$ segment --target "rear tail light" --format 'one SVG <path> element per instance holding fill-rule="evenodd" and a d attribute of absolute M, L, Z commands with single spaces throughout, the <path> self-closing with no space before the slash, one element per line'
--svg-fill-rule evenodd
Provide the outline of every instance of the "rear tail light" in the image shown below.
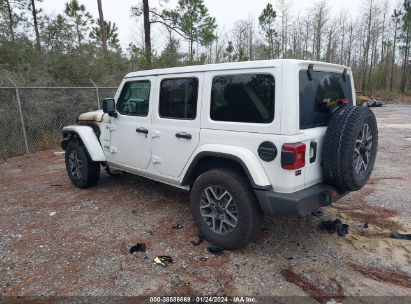
<path fill-rule="evenodd" d="M 285 144 L 282 146 L 281 161 L 282 168 L 288 170 L 296 170 L 304 167 L 305 163 L 306 145 L 302 143 L 295 143 L 293 144 Z"/>

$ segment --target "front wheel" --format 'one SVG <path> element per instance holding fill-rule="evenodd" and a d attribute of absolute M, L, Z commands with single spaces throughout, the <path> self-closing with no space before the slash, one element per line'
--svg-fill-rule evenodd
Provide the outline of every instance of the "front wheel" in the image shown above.
<path fill-rule="evenodd" d="M 74 141 L 70 141 L 65 150 L 65 159 L 66 169 L 69 177 L 72 182 L 76 187 L 81 188 L 88 188 L 93 186 L 97 184 L 100 174 L 100 164 L 92 161 L 88 155 L 83 145 L 77 140 L 72 140 Z"/>
<path fill-rule="evenodd" d="M 239 172 L 234 170 L 221 168 L 208 171 L 202 174 L 194 183 L 191 193 L 190 202 L 193 218 L 200 234 L 213 244 L 220 246 L 226 249 L 236 249 L 244 246 L 255 238 L 263 219 L 263 215 L 258 203 L 250 186 L 244 175 Z"/>

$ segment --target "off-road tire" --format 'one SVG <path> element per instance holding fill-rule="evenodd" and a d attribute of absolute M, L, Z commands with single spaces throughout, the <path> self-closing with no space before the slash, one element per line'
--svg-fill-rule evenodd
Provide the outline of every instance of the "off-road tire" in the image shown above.
<path fill-rule="evenodd" d="M 253 192 L 249 182 L 243 174 L 236 170 L 225 168 L 219 168 L 207 171 L 198 177 L 193 186 L 191 191 L 190 202 L 191 210 L 194 221 L 201 235 L 210 242 L 226 249 L 235 249 L 243 247 L 248 243 L 254 239 L 263 221 L 263 214 Z M 234 230 L 224 235 L 219 234 L 213 231 L 207 224 L 200 211 L 200 202 L 203 194 L 206 189 L 214 186 L 221 187 L 228 191 L 237 205 L 237 221 Z"/>
<path fill-rule="evenodd" d="M 367 182 L 373 169 L 376 157 L 378 142 L 378 132 L 376 119 L 373 113 L 368 107 L 352 106 L 345 106 L 337 110 L 331 118 L 324 139 L 324 143 L 322 153 L 322 168 L 324 176 L 326 182 L 336 187 L 340 192 L 360 190 Z M 372 132 L 372 139 L 368 140 L 372 143 L 366 168 L 361 174 L 357 172 L 355 167 L 356 153 L 355 149 L 358 137 L 366 124 Z"/>
<path fill-rule="evenodd" d="M 69 177 L 72 182 L 76 187 L 81 188 L 89 188 L 97 184 L 100 174 L 100 164 L 92 161 L 82 143 L 77 140 L 71 140 L 68 144 L 65 150 L 65 159 L 66 169 Z M 79 169 L 80 175 L 76 176 L 70 168 L 70 162 L 69 158 L 73 151 L 75 151 L 77 157 L 81 162 L 81 168 Z"/>

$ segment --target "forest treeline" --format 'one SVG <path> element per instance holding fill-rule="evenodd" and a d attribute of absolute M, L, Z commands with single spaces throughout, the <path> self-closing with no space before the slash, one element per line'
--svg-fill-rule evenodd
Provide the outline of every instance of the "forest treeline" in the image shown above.
<path fill-rule="evenodd" d="M 96 0 L 99 16 L 95 20 L 80 0 L 70 0 L 66 2 L 64 11 L 52 16 L 40 9 L 42 0 L 0 0 L 0 85 L 9 85 L 9 78 L 22 85 L 90 85 L 90 79 L 101 85 L 117 85 L 125 73 L 136 70 L 198 64 L 283 58 L 293 58 L 323 61 L 351 66 L 355 76 L 356 88 L 372 93 L 390 92 L 406 94 L 409 85 L 410 73 L 411 21 L 411 0 L 406 0 L 393 5 L 392 0 L 361 0 L 361 14 L 357 16 L 348 10 L 332 11 L 331 2 L 326 0 L 317 0 L 308 11 L 295 10 L 289 0 L 270 1 L 256 17 L 250 16 L 238 20 L 228 28 L 219 27 L 216 20 L 209 12 L 203 0 L 179 0 L 172 9 L 168 4 L 152 8 L 148 0 L 136 0 L 133 6 L 129 8 L 130 17 L 136 20 L 129 23 L 142 28 L 142 35 L 126 48 L 120 47 L 117 24 L 104 19 L 104 0 Z M 163 41 L 153 45 L 153 30 L 165 33 Z"/>

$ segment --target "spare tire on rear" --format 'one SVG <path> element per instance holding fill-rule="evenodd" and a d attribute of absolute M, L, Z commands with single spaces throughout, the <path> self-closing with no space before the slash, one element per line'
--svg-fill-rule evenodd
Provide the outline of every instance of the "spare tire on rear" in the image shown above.
<path fill-rule="evenodd" d="M 336 110 L 332 116 L 325 135 L 322 153 L 322 168 L 325 180 L 329 184 L 335 186 L 340 192 L 351 191 L 356 191 L 362 188 L 368 180 L 373 169 L 376 157 L 378 141 L 378 132 L 376 119 L 372 111 L 368 107 L 345 106 Z"/>

